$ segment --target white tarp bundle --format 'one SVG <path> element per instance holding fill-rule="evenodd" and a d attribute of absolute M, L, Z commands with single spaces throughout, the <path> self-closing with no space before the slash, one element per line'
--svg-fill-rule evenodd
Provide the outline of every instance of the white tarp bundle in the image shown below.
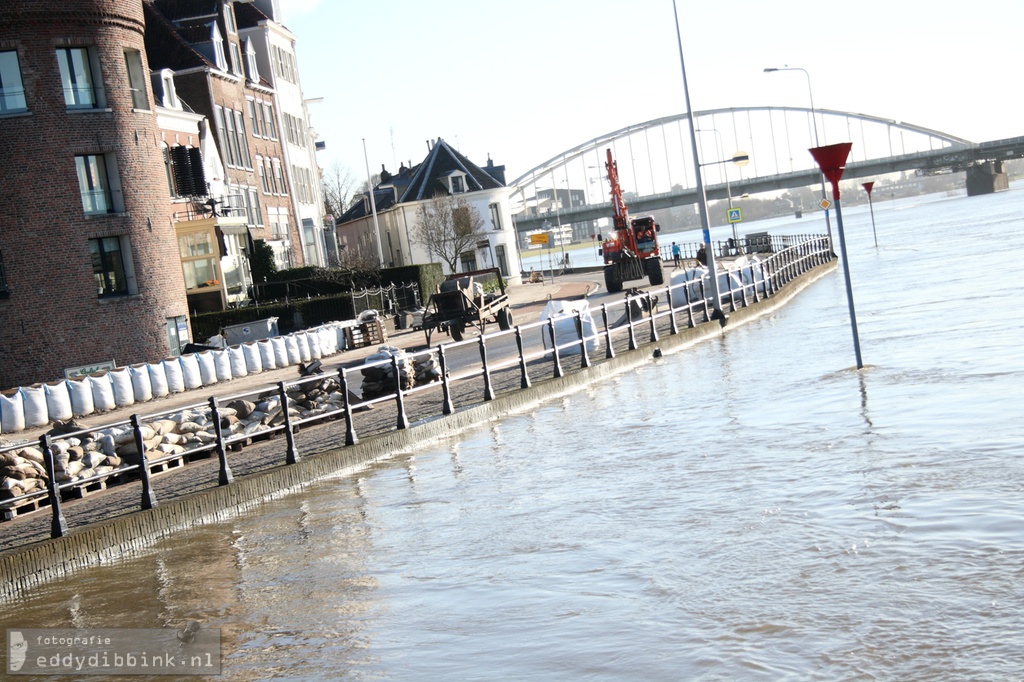
<path fill-rule="evenodd" d="M 571 301 L 563 300 L 551 300 L 546 305 L 539 318 L 542 323 L 551 318 L 555 333 L 555 343 L 560 347 L 559 354 L 564 355 L 580 354 L 581 350 L 579 343 L 580 337 L 576 327 L 576 312 L 580 317 L 583 336 L 586 341 L 588 353 L 596 350 L 597 344 L 597 329 L 590 312 L 589 302 L 582 300 Z M 550 331 L 546 325 L 540 329 L 545 349 L 551 347 Z M 565 344 L 577 342 L 569 347 L 561 348 Z"/>

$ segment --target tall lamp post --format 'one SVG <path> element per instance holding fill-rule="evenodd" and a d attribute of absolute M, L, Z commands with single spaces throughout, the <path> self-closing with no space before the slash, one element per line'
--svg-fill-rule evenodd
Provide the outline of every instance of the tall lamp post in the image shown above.
<path fill-rule="evenodd" d="M 749 155 L 744 152 L 736 152 L 731 159 L 724 159 L 724 148 L 722 145 L 720 131 L 714 128 L 707 128 L 703 129 L 696 129 L 696 132 L 714 132 L 716 136 L 720 161 L 701 164 L 703 166 L 732 163 L 738 166 L 743 166 L 749 163 Z M 728 207 L 730 211 L 733 207 L 733 197 L 731 193 L 731 188 L 728 176 L 727 166 L 723 172 L 726 186 Z M 736 222 L 731 222 L 734 244 L 739 244 Z"/>
<path fill-rule="evenodd" d="M 811 85 L 811 79 L 808 71 L 801 67 L 770 67 L 764 68 L 764 73 L 769 73 L 781 71 L 800 71 L 804 73 L 807 81 L 814 138 L 814 147 L 820 147 L 815 109 L 813 99 L 813 91 Z M 828 233 L 830 248 L 834 245 L 832 233 L 830 217 L 828 209 L 825 209 L 826 225 Z M 821 175 L 821 194 L 822 200 L 826 200 L 827 196 L 826 189 L 826 181 L 823 172 Z"/>

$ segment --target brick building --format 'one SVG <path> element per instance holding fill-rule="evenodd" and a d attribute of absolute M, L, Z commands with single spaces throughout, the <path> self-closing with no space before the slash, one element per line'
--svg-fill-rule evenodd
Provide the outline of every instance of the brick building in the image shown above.
<path fill-rule="evenodd" d="M 0 388 L 58 378 L 66 368 L 113 360 L 119 365 L 167 357 L 180 339 L 188 311 L 165 170 L 163 145 L 154 114 L 154 98 L 146 64 L 145 19 L 141 0 L 3 0 L 0 4 L 0 184 L 0 380 Z"/>

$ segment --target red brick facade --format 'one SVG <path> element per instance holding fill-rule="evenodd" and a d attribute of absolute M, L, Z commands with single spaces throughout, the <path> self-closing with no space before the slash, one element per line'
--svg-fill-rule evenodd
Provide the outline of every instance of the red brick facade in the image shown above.
<path fill-rule="evenodd" d="M 0 4 L 0 51 L 16 51 L 25 92 L 25 111 L 0 113 L 0 246 L 8 291 L 0 301 L 0 388 L 61 378 L 64 368 L 112 359 L 119 365 L 159 359 L 169 354 L 167 319 L 188 314 L 160 140 L 152 109 L 154 101 L 147 67 L 139 85 L 145 89 L 147 108 L 134 109 L 125 50 L 137 51 L 146 65 L 142 0 L 3 0 Z M 66 105 L 56 50 L 86 47 L 100 69 L 92 81 L 99 86 L 99 106 L 72 110 Z M 89 240 L 119 236 L 124 260 L 135 270 L 125 293 L 99 296 Z M 106 159 L 111 188 L 111 211 L 86 214 L 75 155 L 95 155 Z"/>

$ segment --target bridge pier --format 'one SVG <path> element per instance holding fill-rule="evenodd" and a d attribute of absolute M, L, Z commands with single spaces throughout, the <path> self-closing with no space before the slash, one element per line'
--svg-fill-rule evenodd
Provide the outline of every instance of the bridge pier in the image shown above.
<path fill-rule="evenodd" d="M 986 161 L 976 165 L 969 166 L 966 171 L 966 187 L 968 196 L 984 195 L 1009 189 L 1008 177 L 1005 171 L 1003 161 L 998 160 L 994 161 Z"/>

